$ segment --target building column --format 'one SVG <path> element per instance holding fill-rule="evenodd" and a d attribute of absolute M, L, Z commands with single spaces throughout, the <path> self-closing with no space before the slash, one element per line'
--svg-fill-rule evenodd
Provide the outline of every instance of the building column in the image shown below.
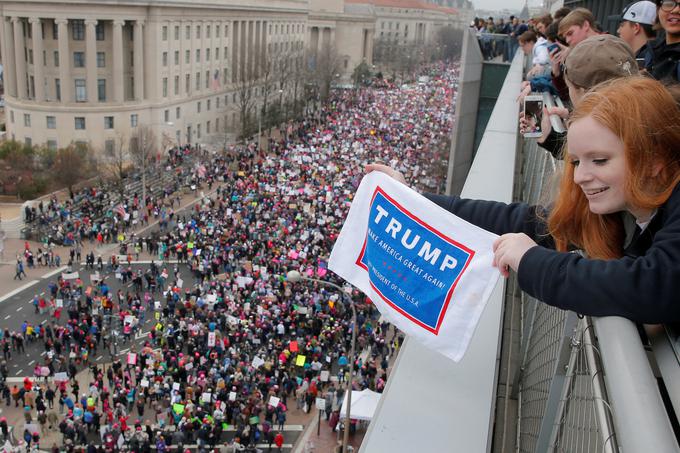
<path fill-rule="evenodd" d="M 134 43 L 134 99 L 141 102 L 144 98 L 144 72 L 143 68 L 144 66 L 143 43 L 143 30 L 144 22 L 138 19 L 134 24 L 134 33 L 133 37 Z"/>
<path fill-rule="evenodd" d="M 14 60 L 15 60 L 13 39 L 12 24 L 7 22 L 6 17 L 1 17 L 0 27 L 2 27 L 0 38 L 1 39 L 3 63 L 5 68 L 4 72 L 5 92 L 11 96 L 16 96 L 16 73 L 8 69 L 15 66 Z"/>
<path fill-rule="evenodd" d="M 113 80 L 113 98 L 114 102 L 124 102 L 124 89 L 123 56 L 123 31 L 122 31 L 125 21 L 121 20 L 113 20 L 113 58 L 112 62 Z"/>
<path fill-rule="evenodd" d="M 43 66 L 43 40 L 41 22 L 39 18 L 30 18 L 29 21 L 32 26 L 33 61 L 34 89 L 34 95 L 35 101 L 40 102 L 45 101 L 44 88 L 45 84 Z"/>
<path fill-rule="evenodd" d="M 60 79 L 61 101 L 63 103 L 68 103 L 72 102 L 72 81 L 70 75 L 70 57 L 68 29 L 68 19 L 54 19 L 58 27 L 59 68 Z"/>
<path fill-rule="evenodd" d="M 16 78 L 17 82 L 17 99 L 25 99 L 27 96 L 26 73 L 26 68 L 25 49 L 23 29 L 23 21 L 18 17 L 12 17 L 13 30 L 14 34 L 14 45 Z"/>
<path fill-rule="evenodd" d="M 261 53 L 261 21 L 255 21 L 255 29 L 254 36 L 255 42 L 253 52 L 254 53 L 253 58 L 254 58 L 255 74 L 254 72 L 255 79 L 259 79 L 262 71 L 261 60 L 260 51 Z"/>
<path fill-rule="evenodd" d="M 85 19 L 86 33 L 86 76 L 87 96 L 88 102 L 93 103 L 98 102 L 97 81 L 97 67 L 96 34 L 96 30 L 97 20 L 93 19 Z"/>

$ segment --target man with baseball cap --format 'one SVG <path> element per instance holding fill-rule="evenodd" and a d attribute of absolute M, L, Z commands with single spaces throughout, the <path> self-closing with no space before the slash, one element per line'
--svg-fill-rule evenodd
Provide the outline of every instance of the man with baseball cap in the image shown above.
<path fill-rule="evenodd" d="M 655 37 L 655 33 L 653 26 L 656 20 L 656 5 L 652 2 L 648 0 L 634 2 L 630 4 L 624 9 L 617 32 L 620 38 L 624 40 L 634 51 L 636 58 L 644 58 L 647 51 L 648 41 Z"/>

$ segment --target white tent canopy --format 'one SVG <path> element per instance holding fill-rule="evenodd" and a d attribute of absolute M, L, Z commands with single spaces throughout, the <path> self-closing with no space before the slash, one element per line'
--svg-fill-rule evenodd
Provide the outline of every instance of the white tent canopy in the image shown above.
<path fill-rule="evenodd" d="M 361 391 L 352 391 L 352 398 L 351 411 L 350 415 L 351 419 L 366 420 L 371 420 L 374 414 L 382 394 L 374 392 L 368 389 Z M 345 418 L 347 406 L 347 394 L 346 391 L 340 414 L 340 418 Z"/>

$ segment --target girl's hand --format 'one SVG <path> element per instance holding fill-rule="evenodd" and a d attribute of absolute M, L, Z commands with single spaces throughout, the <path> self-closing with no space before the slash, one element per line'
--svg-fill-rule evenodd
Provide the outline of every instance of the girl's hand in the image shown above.
<path fill-rule="evenodd" d="M 502 275 L 507 278 L 509 275 L 509 269 L 512 268 L 516 273 L 520 262 L 525 253 L 531 248 L 537 246 L 536 242 L 523 233 L 508 233 L 499 237 L 493 244 L 494 257 L 492 265 L 498 268 Z"/>
<path fill-rule="evenodd" d="M 397 181 L 405 185 L 408 185 L 402 173 L 384 164 L 373 163 L 366 165 L 365 170 L 367 174 L 373 171 L 379 171 L 384 173 L 391 177 Z"/>

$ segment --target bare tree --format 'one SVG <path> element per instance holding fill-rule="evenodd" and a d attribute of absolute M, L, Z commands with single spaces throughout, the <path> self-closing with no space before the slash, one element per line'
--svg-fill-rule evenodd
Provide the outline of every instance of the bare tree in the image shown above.
<path fill-rule="evenodd" d="M 252 110 L 255 103 L 254 94 L 254 90 L 256 86 L 256 80 L 249 73 L 248 76 L 240 77 L 236 84 L 237 100 L 237 104 L 239 112 L 240 123 L 241 127 L 240 138 L 244 139 L 250 135 Z M 245 73 L 244 69 L 241 73 Z"/>
<path fill-rule="evenodd" d="M 260 79 L 263 101 L 262 108 L 260 113 L 260 117 L 264 122 L 267 117 L 267 112 L 269 100 L 272 88 L 272 75 L 275 63 L 270 54 L 265 50 L 265 54 L 261 61 L 259 75 L 260 73 Z"/>
<path fill-rule="evenodd" d="M 77 145 L 72 143 L 68 147 L 60 149 L 56 152 L 55 158 L 52 167 L 52 172 L 56 182 L 68 188 L 70 194 L 72 194 L 74 184 L 90 175 L 89 160 L 90 148 L 86 145 Z"/>
<path fill-rule="evenodd" d="M 331 84 L 339 72 L 341 65 L 341 58 L 335 47 L 329 43 L 325 43 L 316 60 L 316 67 L 314 72 L 319 85 L 321 89 L 321 99 L 326 100 L 330 92 Z"/>
<path fill-rule="evenodd" d="M 449 25 L 438 30 L 436 38 L 437 42 L 441 49 L 441 57 L 445 60 L 451 60 L 458 59 L 460 56 L 463 38 L 463 30 Z"/>
<path fill-rule="evenodd" d="M 130 138 L 129 149 L 129 154 L 134 167 L 140 169 L 142 174 L 142 198 L 144 205 L 146 202 L 146 192 L 147 188 L 146 179 L 147 169 L 149 165 L 154 159 L 154 153 L 156 150 L 156 137 L 151 127 L 146 125 L 139 125 L 134 130 Z"/>
<path fill-rule="evenodd" d="M 125 179 L 127 176 L 127 172 L 129 165 L 129 152 L 127 148 L 127 141 L 124 135 L 119 133 L 114 141 L 114 146 L 110 153 L 103 155 L 100 165 L 102 176 L 110 183 L 114 190 L 119 194 L 121 199 L 125 197 Z"/>

